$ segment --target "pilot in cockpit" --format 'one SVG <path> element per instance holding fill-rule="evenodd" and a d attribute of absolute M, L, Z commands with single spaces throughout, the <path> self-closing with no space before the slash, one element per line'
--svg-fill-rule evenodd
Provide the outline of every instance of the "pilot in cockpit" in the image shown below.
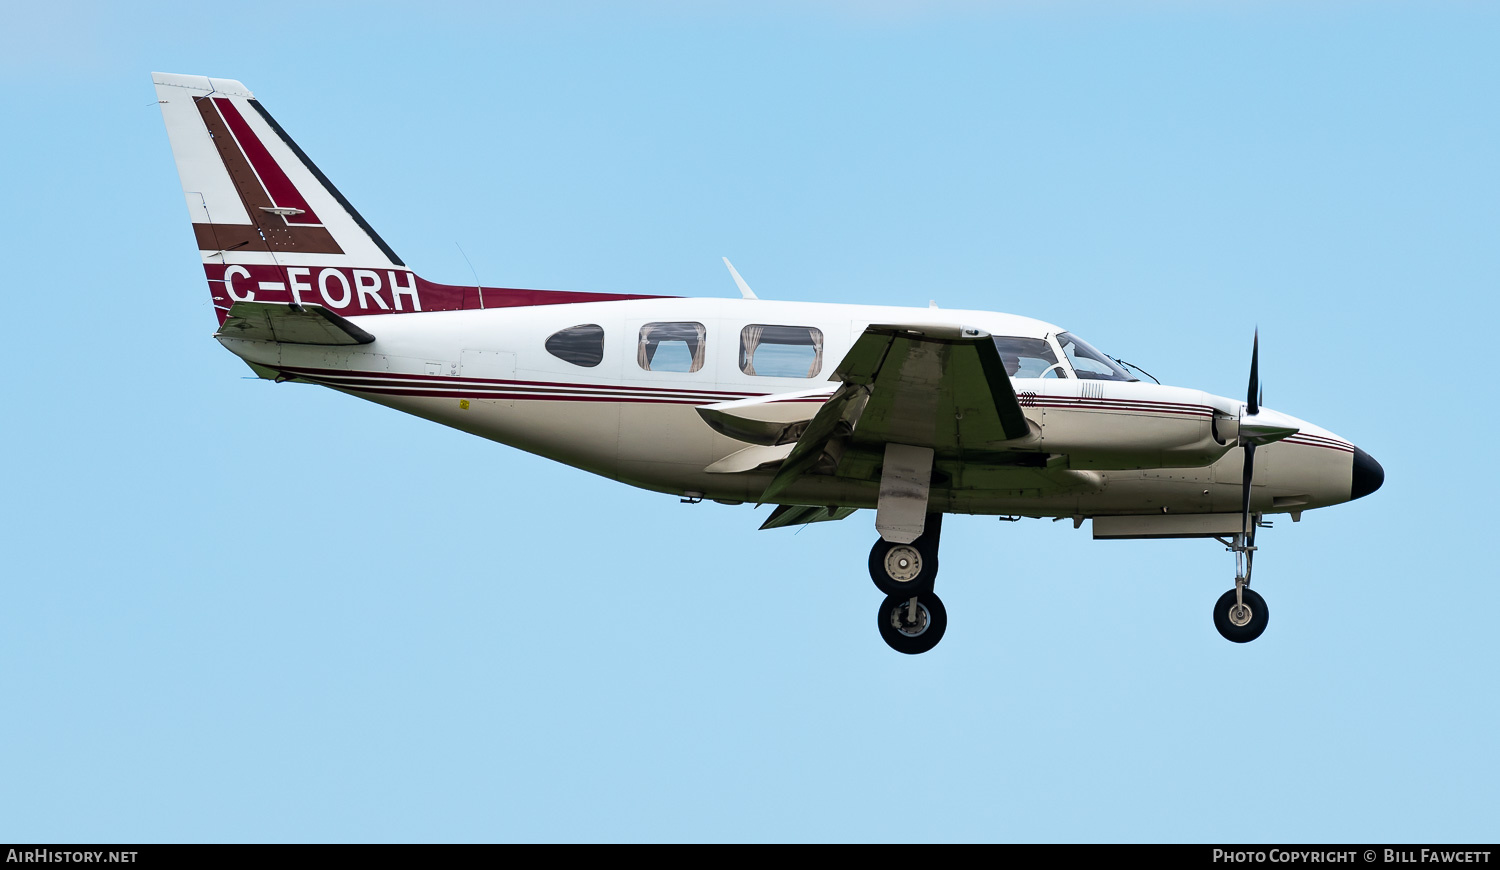
<path fill-rule="evenodd" d="M 1001 358 L 1008 376 L 1014 378 L 1019 370 L 1021 365 L 1021 361 L 1019 356 L 1014 354 L 1002 353 Z"/>

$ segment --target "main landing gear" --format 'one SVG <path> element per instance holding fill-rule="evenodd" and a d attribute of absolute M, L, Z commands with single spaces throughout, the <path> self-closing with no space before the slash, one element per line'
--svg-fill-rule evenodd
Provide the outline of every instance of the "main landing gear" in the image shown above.
<path fill-rule="evenodd" d="M 942 601 L 932 590 L 938 567 L 938 552 L 942 515 L 934 512 L 926 516 L 923 534 L 911 543 L 898 543 L 878 539 L 870 552 L 869 569 L 873 582 L 886 596 L 878 611 L 877 621 L 881 638 L 893 649 L 904 654 L 919 654 L 934 648 L 945 633 L 947 617 Z"/>

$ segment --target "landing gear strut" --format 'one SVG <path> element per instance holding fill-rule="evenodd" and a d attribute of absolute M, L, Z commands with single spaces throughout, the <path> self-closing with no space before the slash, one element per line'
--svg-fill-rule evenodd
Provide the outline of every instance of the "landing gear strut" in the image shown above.
<path fill-rule="evenodd" d="M 930 650 L 941 640 L 946 628 L 946 611 L 941 600 L 932 590 L 938 567 L 938 550 L 942 517 L 939 512 L 926 515 L 922 536 L 910 543 L 897 543 L 879 539 L 872 548 L 869 560 L 869 571 L 874 584 L 887 596 L 880 606 L 877 622 L 882 639 L 894 650 L 907 654 L 918 654 Z"/>
<path fill-rule="evenodd" d="M 1215 604 L 1213 616 L 1215 627 L 1225 639 L 1238 643 L 1245 643 L 1256 639 L 1263 633 L 1268 623 L 1269 611 L 1264 599 L 1249 587 L 1254 551 L 1255 528 L 1262 523 L 1259 514 L 1249 515 L 1247 511 L 1247 533 L 1237 534 L 1229 541 L 1221 540 L 1236 556 L 1236 569 L 1235 587 L 1222 595 Z"/>

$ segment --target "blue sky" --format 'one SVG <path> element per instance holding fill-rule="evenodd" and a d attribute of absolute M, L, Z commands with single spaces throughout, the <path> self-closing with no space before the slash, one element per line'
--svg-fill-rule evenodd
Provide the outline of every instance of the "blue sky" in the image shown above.
<path fill-rule="evenodd" d="M 0 625 L 0 841 L 550 840 L 1493 841 L 1498 838 L 1495 574 L 1489 550 L 1496 396 L 1483 349 L 1497 312 L 1499 11 L 1485 3 L 754 4 L 268 4 L 234 14 L 59 2 L 10 10 L 0 49 L 7 320 Z M 879 642 L 866 564 L 873 518 L 765 533 L 751 507 L 686 506 L 324 390 L 260 382 L 210 338 L 213 322 L 149 76 L 152 69 L 242 79 L 404 259 L 433 281 L 470 281 L 459 243 L 487 285 L 730 297 L 726 254 L 763 298 L 996 309 L 1054 321 L 1170 382 L 1239 396 L 1257 324 L 1267 405 L 1322 424 L 1371 452 L 1388 472 L 1379 494 L 1263 532 L 1256 585 L 1274 612 L 1265 636 L 1243 647 L 1217 637 L 1209 606 L 1232 583 L 1232 558 L 1213 542 L 1094 542 L 1068 524 L 957 516 L 945 524 L 941 591 L 951 620 L 932 654 L 902 657 Z"/>

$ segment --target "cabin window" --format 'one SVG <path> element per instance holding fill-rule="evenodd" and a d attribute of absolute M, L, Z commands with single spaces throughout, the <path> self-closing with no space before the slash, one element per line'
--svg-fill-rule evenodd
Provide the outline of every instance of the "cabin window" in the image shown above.
<path fill-rule="evenodd" d="M 739 361 L 740 368 L 746 375 L 791 378 L 813 378 L 820 372 L 822 362 L 823 336 L 820 330 L 810 327 L 751 324 L 741 330 Z"/>
<path fill-rule="evenodd" d="M 1059 345 L 1072 365 L 1077 378 L 1084 379 L 1122 381 L 1134 381 L 1138 380 L 1104 354 L 1070 333 L 1064 332 L 1056 336 Z"/>
<path fill-rule="evenodd" d="M 604 353 L 604 329 L 596 324 L 582 324 L 558 331 L 545 340 L 544 347 L 550 354 L 571 364 L 583 367 L 595 367 L 602 361 Z"/>
<path fill-rule="evenodd" d="M 1044 339 L 1019 337 L 994 336 L 993 339 L 1007 373 L 1011 378 L 1046 378 L 1067 377 L 1066 368 L 1060 365 L 1051 344 Z"/>
<path fill-rule="evenodd" d="M 638 363 L 643 370 L 689 373 L 698 371 L 704 366 L 706 330 L 703 324 L 695 322 L 654 322 L 645 324 L 641 329 L 637 357 Z"/>

